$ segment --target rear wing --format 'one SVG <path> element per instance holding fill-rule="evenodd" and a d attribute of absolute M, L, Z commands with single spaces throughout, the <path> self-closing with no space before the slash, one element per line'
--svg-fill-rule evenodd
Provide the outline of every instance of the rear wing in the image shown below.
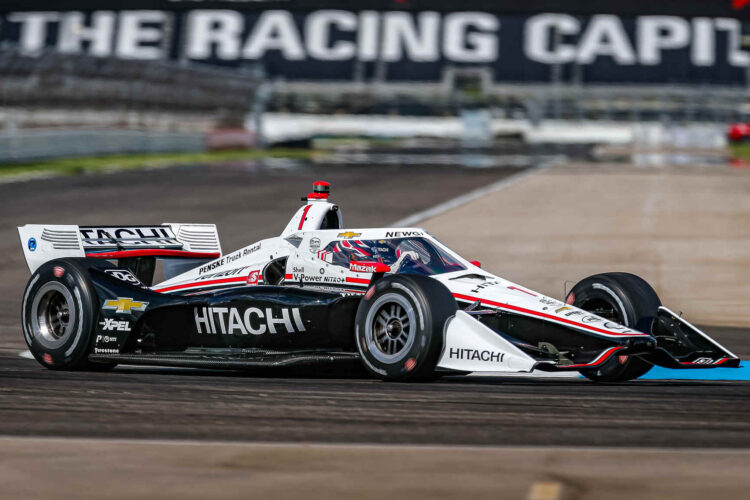
<path fill-rule="evenodd" d="M 63 257 L 84 257 L 108 259 L 119 259 L 137 257 L 147 257 L 191 259 L 215 259 L 221 256 L 221 248 L 216 226 L 212 224 L 196 224 L 166 223 L 161 225 L 121 226 L 93 226 L 28 224 L 18 228 L 25 259 L 29 268 L 32 273 L 44 263 L 50 260 Z"/>

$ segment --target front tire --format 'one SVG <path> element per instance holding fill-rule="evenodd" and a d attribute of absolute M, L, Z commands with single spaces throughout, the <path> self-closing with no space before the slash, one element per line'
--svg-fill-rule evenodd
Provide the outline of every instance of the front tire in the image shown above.
<path fill-rule="evenodd" d="M 566 298 L 567 303 L 611 320 L 633 329 L 649 334 L 661 303 L 657 294 L 647 282 L 634 274 L 624 273 L 603 273 L 588 277 L 576 284 Z M 596 382 L 621 382 L 636 379 L 649 371 L 653 365 L 636 356 L 615 356 L 599 367 L 580 371 L 582 375 Z"/>
<path fill-rule="evenodd" d="M 437 375 L 435 368 L 442 349 L 444 324 L 458 309 L 454 298 L 446 287 L 432 278 L 416 275 L 396 275 L 383 278 L 369 289 L 358 308 L 355 324 L 356 345 L 365 366 L 370 373 L 383 380 L 414 381 L 435 379 Z"/>
<path fill-rule="evenodd" d="M 92 339 L 98 308 L 98 299 L 85 267 L 77 259 L 65 258 L 50 261 L 42 265 L 33 273 L 25 289 L 22 304 L 22 326 L 25 340 L 31 353 L 40 364 L 47 368 L 55 370 L 104 370 L 114 367 L 114 364 L 92 363 L 87 359 L 92 347 Z"/>

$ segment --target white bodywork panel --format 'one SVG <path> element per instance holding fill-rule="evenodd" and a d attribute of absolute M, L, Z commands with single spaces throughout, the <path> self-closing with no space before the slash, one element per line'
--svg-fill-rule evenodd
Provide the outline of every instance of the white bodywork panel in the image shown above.
<path fill-rule="evenodd" d="M 188 292 L 194 290 L 204 290 L 209 287 L 216 286 L 225 286 L 233 284 L 240 286 L 263 284 L 260 276 L 264 268 L 270 261 L 288 256 L 293 246 L 281 238 L 273 238 L 257 242 L 208 262 L 154 286 L 153 290 L 163 292 Z M 257 281 L 253 282 L 253 275 Z"/>
<path fill-rule="evenodd" d="M 222 250 L 216 226 L 212 224 L 167 223 L 163 224 L 169 226 L 173 232 L 176 238 L 183 246 L 183 250 L 194 252 L 213 252 L 221 254 Z"/>
<path fill-rule="evenodd" d="M 28 224 L 17 228 L 26 261 L 29 268 L 32 273 L 44 263 L 54 259 L 66 257 L 85 257 L 85 252 L 78 226 L 74 225 L 50 225 Z"/>
<path fill-rule="evenodd" d="M 456 315 L 448 320 L 445 328 L 443 350 L 436 368 L 473 372 L 531 372 L 536 361 L 492 330 L 463 311 L 457 311 Z"/>
<path fill-rule="evenodd" d="M 556 299 L 538 293 L 499 277 L 486 272 L 479 268 L 467 263 L 471 267 L 469 271 L 437 275 L 432 277 L 445 285 L 459 302 L 470 303 L 480 299 L 482 308 L 499 310 L 552 322 L 587 333 L 609 337 L 642 336 L 647 334 L 598 316 Z"/>
<path fill-rule="evenodd" d="M 86 251 L 96 252 L 150 249 L 161 249 L 217 255 L 221 255 L 221 248 L 216 226 L 212 224 L 198 224 L 170 223 L 161 225 L 143 226 L 89 226 L 67 225 L 48 225 L 30 224 L 18 227 L 19 235 L 27 264 L 32 273 L 45 262 L 62 257 L 86 257 Z"/>

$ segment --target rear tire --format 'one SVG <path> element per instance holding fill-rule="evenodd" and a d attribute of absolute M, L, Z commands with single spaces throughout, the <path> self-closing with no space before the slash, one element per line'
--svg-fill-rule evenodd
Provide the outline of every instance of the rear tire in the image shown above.
<path fill-rule="evenodd" d="M 657 294 L 647 282 L 634 274 L 624 273 L 603 273 L 588 277 L 576 284 L 566 298 L 566 302 L 582 309 L 607 318 L 633 329 L 650 334 L 661 302 Z M 636 356 L 615 356 L 599 367 L 580 371 L 582 375 L 596 382 L 622 382 L 635 379 L 645 374 L 652 368 L 651 364 Z"/>
<path fill-rule="evenodd" d="M 404 381 L 426 381 L 438 378 L 435 368 L 443 346 L 443 329 L 448 318 L 454 315 L 458 308 L 454 298 L 446 287 L 432 278 L 418 275 L 396 275 L 383 278 L 370 288 L 361 302 L 356 315 L 355 332 L 357 348 L 365 366 L 371 374 L 383 380 Z"/>
<path fill-rule="evenodd" d="M 32 275 L 25 289 L 22 306 L 22 326 L 25 339 L 30 351 L 37 361 L 48 369 L 59 370 L 87 370 L 100 371 L 113 368 L 116 364 L 92 363 L 87 359 L 92 349 L 92 338 L 99 305 L 93 285 L 89 279 L 87 270 L 77 259 L 71 258 L 51 260 L 39 267 Z"/>

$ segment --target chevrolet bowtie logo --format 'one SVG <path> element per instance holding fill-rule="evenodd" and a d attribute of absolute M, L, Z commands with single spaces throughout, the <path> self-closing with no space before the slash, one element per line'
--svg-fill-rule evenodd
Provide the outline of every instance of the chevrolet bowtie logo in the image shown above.
<path fill-rule="evenodd" d="M 148 306 L 148 302 L 135 301 L 131 298 L 118 298 L 116 299 L 111 299 L 104 302 L 103 309 L 114 309 L 116 313 L 129 313 L 132 311 L 143 311 Z"/>
<path fill-rule="evenodd" d="M 349 231 L 348 232 L 340 233 L 336 236 L 339 238 L 351 238 L 356 237 L 361 235 L 361 233 L 357 233 Z"/>

